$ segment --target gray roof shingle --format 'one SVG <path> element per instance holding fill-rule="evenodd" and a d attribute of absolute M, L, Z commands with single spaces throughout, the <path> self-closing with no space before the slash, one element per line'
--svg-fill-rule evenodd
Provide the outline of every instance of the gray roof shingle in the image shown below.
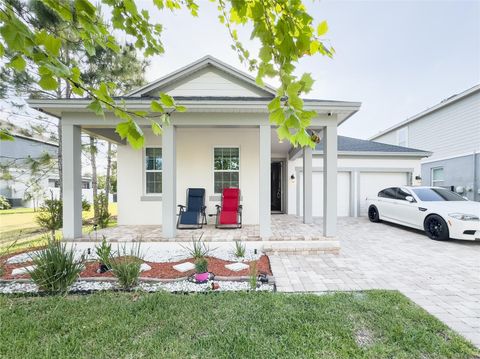
<path fill-rule="evenodd" d="M 338 152 L 363 152 L 404 153 L 427 153 L 430 151 L 426 151 L 412 148 L 386 144 L 369 140 L 365 140 L 359 139 L 343 136 L 338 136 Z M 316 145 L 316 151 L 323 151 L 323 141 Z"/>

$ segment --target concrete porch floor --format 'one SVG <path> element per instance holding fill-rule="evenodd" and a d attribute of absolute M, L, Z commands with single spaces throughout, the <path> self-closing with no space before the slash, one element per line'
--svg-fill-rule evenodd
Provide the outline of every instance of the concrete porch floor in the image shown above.
<path fill-rule="evenodd" d="M 103 229 L 84 235 L 75 241 L 101 240 L 104 235 L 108 241 L 128 242 L 133 241 L 152 242 L 175 241 L 181 242 L 190 241 L 194 238 L 196 239 L 203 234 L 202 240 L 207 241 L 218 242 L 233 241 L 237 240 L 244 241 L 261 241 L 258 225 L 244 225 L 239 229 L 216 229 L 214 224 L 209 224 L 200 229 L 187 229 L 177 230 L 176 237 L 173 239 L 164 238 L 161 225 L 121 225 L 114 227 Z M 323 236 L 322 222 L 321 219 L 316 219 L 314 224 L 304 224 L 301 217 L 290 215 L 276 214 L 271 216 L 272 220 L 272 236 L 268 239 L 271 241 L 330 241 L 331 239 Z M 343 218 L 339 218 L 340 226 Z"/>

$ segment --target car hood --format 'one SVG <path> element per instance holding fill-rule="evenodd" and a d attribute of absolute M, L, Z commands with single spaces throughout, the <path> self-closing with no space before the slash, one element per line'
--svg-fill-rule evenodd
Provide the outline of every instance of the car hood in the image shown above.
<path fill-rule="evenodd" d="M 454 213 L 458 213 L 471 214 L 475 215 L 480 216 L 480 202 L 468 201 L 433 201 L 429 202 L 423 202 L 420 204 L 430 210 L 438 210 L 443 212 Z"/>

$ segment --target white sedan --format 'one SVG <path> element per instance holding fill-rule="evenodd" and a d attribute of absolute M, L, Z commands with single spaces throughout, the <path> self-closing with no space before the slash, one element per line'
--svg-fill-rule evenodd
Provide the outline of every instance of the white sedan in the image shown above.
<path fill-rule="evenodd" d="M 380 191 L 377 196 L 367 198 L 368 216 L 371 222 L 387 221 L 414 228 L 424 230 L 429 238 L 436 240 L 456 239 L 469 240 L 480 240 L 480 203 L 471 201 L 447 189 L 438 187 L 391 187 Z"/>

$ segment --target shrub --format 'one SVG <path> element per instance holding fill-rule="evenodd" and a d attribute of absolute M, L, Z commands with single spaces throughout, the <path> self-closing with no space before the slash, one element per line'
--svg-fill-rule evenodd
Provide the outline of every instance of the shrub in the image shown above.
<path fill-rule="evenodd" d="M 100 245 L 95 247 L 96 253 L 101 263 L 101 264 L 105 265 L 108 269 L 111 269 L 111 265 L 110 260 L 112 255 L 111 244 L 108 243 L 105 236 L 101 236 L 103 237 L 102 241 Z"/>
<path fill-rule="evenodd" d="M 88 212 L 89 210 L 90 212 L 91 206 L 90 201 L 89 203 L 86 199 L 82 199 L 82 211 Z"/>
<path fill-rule="evenodd" d="M 108 225 L 111 217 L 109 212 L 108 211 L 108 203 L 107 196 L 103 193 L 99 193 L 94 200 L 94 205 L 96 206 L 98 213 L 98 217 L 94 219 L 100 228 L 106 228 Z"/>
<path fill-rule="evenodd" d="M 210 253 L 210 250 L 208 246 L 202 240 L 203 234 L 203 232 L 197 240 L 192 236 L 192 239 L 191 246 L 188 246 L 182 247 L 187 250 L 187 251 L 191 258 L 197 259 L 202 258 L 206 256 Z"/>
<path fill-rule="evenodd" d="M 120 287 L 126 290 L 130 290 L 138 284 L 140 275 L 140 271 L 141 265 L 143 261 L 140 252 L 140 244 L 134 245 L 128 252 L 125 246 L 120 250 L 118 250 L 119 256 L 115 257 L 111 257 L 110 262 L 113 274 L 117 277 Z"/>
<path fill-rule="evenodd" d="M 10 209 L 11 207 L 10 203 L 9 202 L 6 198 L 5 196 L 0 195 L 0 210 Z"/>
<path fill-rule="evenodd" d="M 75 259 L 74 248 L 67 249 L 66 244 L 50 239 L 46 248 L 37 252 L 36 254 L 32 256 L 32 261 L 35 268 L 29 272 L 32 279 L 39 288 L 44 291 L 51 294 L 62 294 L 66 293 L 68 289 L 75 281 L 84 267 L 84 259 L 83 255 L 79 260 Z"/>
<path fill-rule="evenodd" d="M 245 257 L 246 247 L 246 246 L 239 241 L 235 241 L 235 249 L 234 253 L 235 257 L 240 258 L 241 258 Z"/>
<path fill-rule="evenodd" d="M 203 258 L 198 258 L 195 262 L 195 269 L 196 273 L 204 273 L 208 272 L 208 263 L 207 259 L 202 257 Z"/>
<path fill-rule="evenodd" d="M 36 218 L 36 220 L 40 227 L 51 231 L 52 241 L 55 236 L 55 231 L 61 228 L 63 223 L 63 206 L 61 200 L 53 199 L 47 199 L 41 207 L 39 212 Z"/>
<path fill-rule="evenodd" d="M 249 281 L 250 287 L 253 291 L 254 290 L 257 288 L 258 277 L 257 279 L 257 263 L 256 261 L 252 261 L 250 265 L 250 270 Z"/>

